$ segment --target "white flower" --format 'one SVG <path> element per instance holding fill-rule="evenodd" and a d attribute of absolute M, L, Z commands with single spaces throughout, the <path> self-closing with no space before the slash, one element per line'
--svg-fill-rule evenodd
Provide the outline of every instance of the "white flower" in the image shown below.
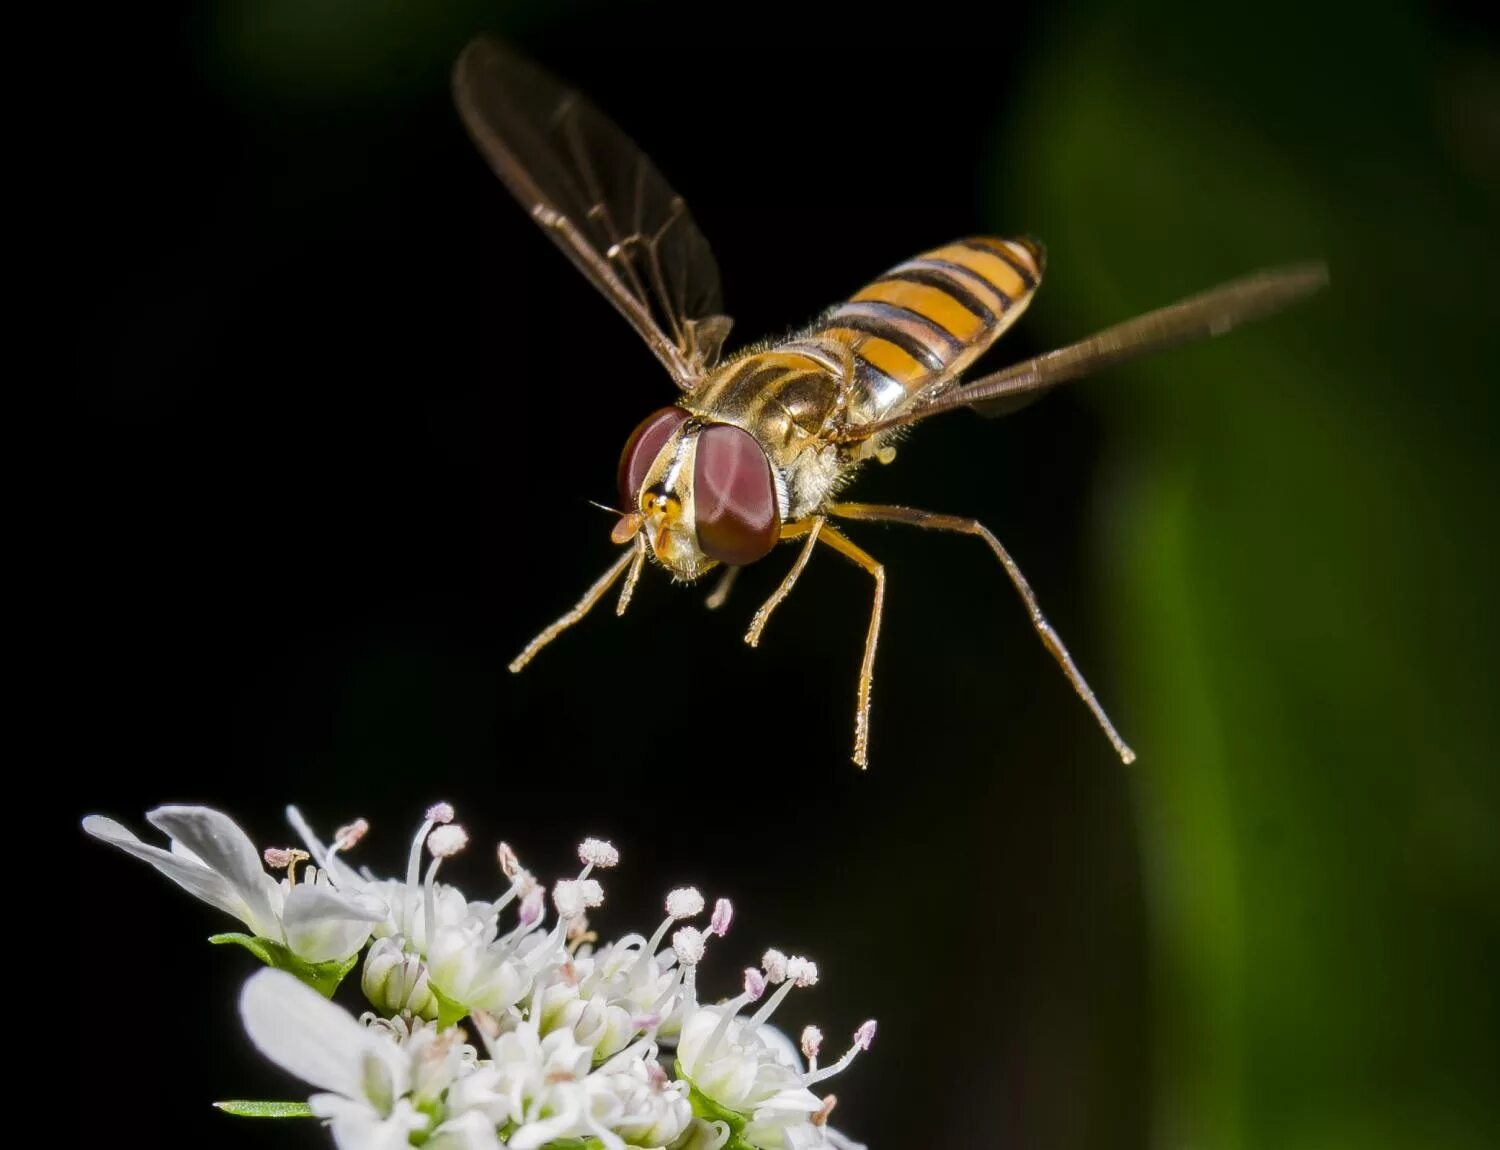
<path fill-rule="evenodd" d="M 721 1005 L 698 1007 L 683 1022 L 677 1055 L 682 1071 L 705 1097 L 722 1107 L 749 1117 L 740 1137 L 761 1150 L 794 1150 L 826 1144 L 841 1145 L 848 1141 L 825 1126 L 831 1102 L 820 1098 L 809 1088 L 843 1070 L 873 1042 L 877 1024 L 866 1021 L 855 1033 L 853 1046 L 832 1066 L 819 1070 L 816 1058 L 823 1036 L 816 1026 L 804 1030 L 802 1045 L 811 1063 L 804 1071 L 796 1048 L 786 1036 L 766 1023 L 793 988 L 812 986 L 818 981 L 817 964 L 801 957 L 788 957 L 775 949 L 767 951 L 762 962 L 763 973 L 753 968 L 745 972 L 743 993 Z M 781 985 L 750 1019 L 739 1018 L 740 1010 L 761 998 L 768 983 Z"/>
<path fill-rule="evenodd" d="M 622 1144 L 618 1137 L 597 1122 L 588 1095 L 601 1089 L 599 1081 L 589 1074 L 593 1060 L 589 1049 L 574 1042 L 570 1032 L 563 1029 L 541 1038 L 534 1025 L 524 1024 L 493 1038 L 480 1028 L 490 1061 L 457 1083 L 449 1094 L 449 1108 L 458 1112 L 480 1111 L 496 1126 L 512 1128 L 505 1145 L 513 1150 L 533 1150 L 560 1138 L 595 1136 L 617 1150 Z"/>
<path fill-rule="evenodd" d="M 654 1048 L 646 1047 L 647 1057 L 634 1056 L 634 1051 L 623 1053 L 605 1063 L 596 1073 L 604 1090 L 616 1097 L 619 1112 L 611 1128 L 627 1143 L 641 1147 L 664 1147 L 676 1141 L 693 1123 L 693 1115 L 686 1082 L 671 1080 L 654 1057 Z"/>
<path fill-rule="evenodd" d="M 812 1088 L 843 1069 L 874 1039 L 874 1022 L 861 1025 L 847 1054 L 821 1069 L 822 1031 L 805 1027 L 799 1049 L 769 1021 L 793 989 L 818 983 L 816 963 L 772 949 L 743 978 L 743 992 L 725 1003 L 699 1004 L 698 971 L 732 923 L 733 907 L 720 898 L 703 924 L 707 902 L 694 887 L 674 889 L 665 899 L 665 917 L 650 935 L 629 934 L 600 946 L 586 914 L 604 903 L 605 889 L 594 876 L 620 861 L 612 844 L 589 838 L 577 847 L 582 870 L 551 887 L 556 920 L 546 928 L 547 894 L 503 842 L 496 854 L 505 889 L 494 901 L 472 900 L 437 877 L 446 860 L 467 847 L 470 838 L 447 803 L 431 806 L 411 845 L 404 879 L 383 880 L 340 859 L 369 829 L 362 819 L 342 827 L 325 846 L 293 807 L 287 815 L 307 846 L 265 851 L 266 862 L 287 872 L 280 882 L 265 872 L 250 840 L 226 815 L 200 807 L 162 807 L 148 817 L 171 838 L 171 849 L 150 846 L 110 819 L 85 820 L 87 832 L 150 862 L 176 882 L 309 962 L 353 955 L 374 936 L 361 973 L 361 987 L 375 1010 L 357 1020 L 285 971 L 267 970 L 250 979 L 241 995 L 241 1012 L 252 1042 L 266 1055 L 313 1086 L 310 1108 L 326 1122 L 340 1150 L 405 1150 L 414 1143 L 437 1150 L 541 1150 L 555 1143 L 583 1142 L 607 1150 L 722 1150 L 729 1142 L 753 1150 L 863 1150 L 827 1125 L 835 1099 Z M 464 1014 L 477 1029 L 482 1053 L 455 1023 Z"/>
<path fill-rule="evenodd" d="M 346 890 L 337 887 L 326 870 L 307 869 L 301 882 L 295 882 L 295 869 L 280 883 L 265 871 L 259 853 L 243 830 L 222 812 L 199 806 L 163 806 L 149 812 L 146 819 L 170 837 L 170 850 L 147 844 L 115 820 L 96 815 L 85 818 L 82 826 L 91 835 L 145 861 L 192 894 L 240 920 L 254 935 L 283 945 L 309 964 L 341 960 L 357 952 L 369 938 L 373 925 L 387 918 L 386 904 L 357 887 Z M 279 852 L 293 868 L 304 852 Z"/>
<path fill-rule="evenodd" d="M 400 1044 L 388 1030 L 364 1027 L 341 1009 L 285 972 L 265 969 L 252 976 L 241 993 L 240 1010 L 247 1032 L 261 1053 L 321 1091 L 308 1100 L 313 1113 L 328 1120 L 336 1145 L 343 1150 L 377 1150 L 409 1146 L 411 1134 L 424 1133 L 428 1142 L 462 1150 L 499 1146 L 494 1127 L 460 1114 L 448 1119 L 442 1113 L 441 1101 L 457 1078 L 473 1068 L 461 1055 L 458 1032 L 421 1028 Z"/>

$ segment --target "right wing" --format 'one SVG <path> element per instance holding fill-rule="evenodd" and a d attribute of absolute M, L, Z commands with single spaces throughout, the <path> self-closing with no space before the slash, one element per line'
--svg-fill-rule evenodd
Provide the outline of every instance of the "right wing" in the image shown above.
<path fill-rule="evenodd" d="M 963 386 L 956 387 L 892 418 L 858 428 L 861 438 L 966 406 L 988 416 L 1004 415 L 1054 387 L 1152 352 L 1224 334 L 1240 324 L 1270 315 L 1324 287 L 1328 281 L 1326 264 L 1311 263 L 1258 272 L 1122 323 L 1075 344 L 1027 360 Z"/>

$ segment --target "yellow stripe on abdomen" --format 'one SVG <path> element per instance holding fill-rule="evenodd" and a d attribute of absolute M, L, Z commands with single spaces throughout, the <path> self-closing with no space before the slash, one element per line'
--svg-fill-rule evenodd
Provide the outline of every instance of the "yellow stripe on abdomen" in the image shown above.
<path fill-rule="evenodd" d="M 852 297 L 852 301 L 870 301 L 887 303 L 910 310 L 938 325 L 951 335 L 966 343 L 980 335 L 984 325 L 982 318 L 966 308 L 948 292 L 931 284 L 894 279 L 884 279 L 871 284 Z"/>
<path fill-rule="evenodd" d="M 872 366 L 904 386 L 918 385 L 931 376 L 931 371 L 927 366 L 898 345 L 884 338 L 848 328 L 834 327 L 823 330 L 822 334 L 842 342 Z"/>
<path fill-rule="evenodd" d="M 955 264 L 978 275 L 1011 301 L 1015 301 L 1028 293 L 1028 285 L 1019 271 L 997 253 L 961 244 L 953 244 L 926 254 L 926 258 L 936 259 Z"/>

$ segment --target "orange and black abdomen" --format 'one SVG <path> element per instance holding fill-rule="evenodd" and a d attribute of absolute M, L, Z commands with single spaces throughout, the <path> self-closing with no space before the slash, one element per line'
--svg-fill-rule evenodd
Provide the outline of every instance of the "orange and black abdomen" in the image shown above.
<path fill-rule="evenodd" d="M 959 241 L 925 253 L 894 268 L 827 313 L 817 324 L 813 334 L 843 343 L 855 354 L 864 402 L 856 403 L 851 414 L 864 421 L 888 417 L 911 399 L 958 375 L 989 347 L 1027 307 L 1045 267 L 1043 249 L 1032 240 L 977 237 Z"/>

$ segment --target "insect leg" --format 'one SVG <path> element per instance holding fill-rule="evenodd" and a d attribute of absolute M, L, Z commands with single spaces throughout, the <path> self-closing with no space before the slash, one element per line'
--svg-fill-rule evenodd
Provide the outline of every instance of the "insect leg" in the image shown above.
<path fill-rule="evenodd" d="M 806 565 L 826 521 L 822 516 L 785 526 L 780 533 L 780 540 L 784 541 L 806 534 L 806 540 L 793 566 L 771 597 L 757 611 L 745 636 L 745 641 L 753 647 L 757 646 L 762 632 L 772 612 L 789 594 Z"/>
<path fill-rule="evenodd" d="M 616 608 L 616 616 L 623 616 L 631 600 L 646 558 L 646 541 L 643 533 L 638 533 L 635 537 L 635 554 L 630 565 Z"/>
<path fill-rule="evenodd" d="M 551 624 L 533 639 L 526 647 L 509 665 L 509 671 L 519 672 L 533 659 L 538 652 L 561 633 L 581 620 L 594 605 L 599 601 L 630 564 L 636 559 L 637 551 L 627 549 L 585 593 L 576 606 Z"/>
<path fill-rule="evenodd" d="M 884 567 L 832 526 L 824 526 L 821 537 L 824 542 L 870 573 L 875 582 L 872 609 L 861 668 L 857 700 L 854 762 L 862 768 L 867 767 L 868 755 L 870 698 L 873 675 L 873 666 L 882 618 L 885 581 Z"/>
<path fill-rule="evenodd" d="M 706 607 L 711 610 L 717 610 L 724 605 L 741 568 L 734 566 L 728 566 L 725 570 L 714 589 L 706 599 Z"/>
<path fill-rule="evenodd" d="M 833 516 L 846 519 L 901 523 L 926 529 L 961 533 L 978 537 L 986 543 L 1002 564 L 1026 607 L 1035 630 L 1087 706 L 1123 761 L 1128 764 L 1134 761 L 1135 753 L 1122 739 L 1074 662 L 1064 643 L 1042 613 L 1034 593 L 1017 564 L 995 536 L 976 520 L 895 506 L 849 503 L 832 505 L 827 510 Z"/>

